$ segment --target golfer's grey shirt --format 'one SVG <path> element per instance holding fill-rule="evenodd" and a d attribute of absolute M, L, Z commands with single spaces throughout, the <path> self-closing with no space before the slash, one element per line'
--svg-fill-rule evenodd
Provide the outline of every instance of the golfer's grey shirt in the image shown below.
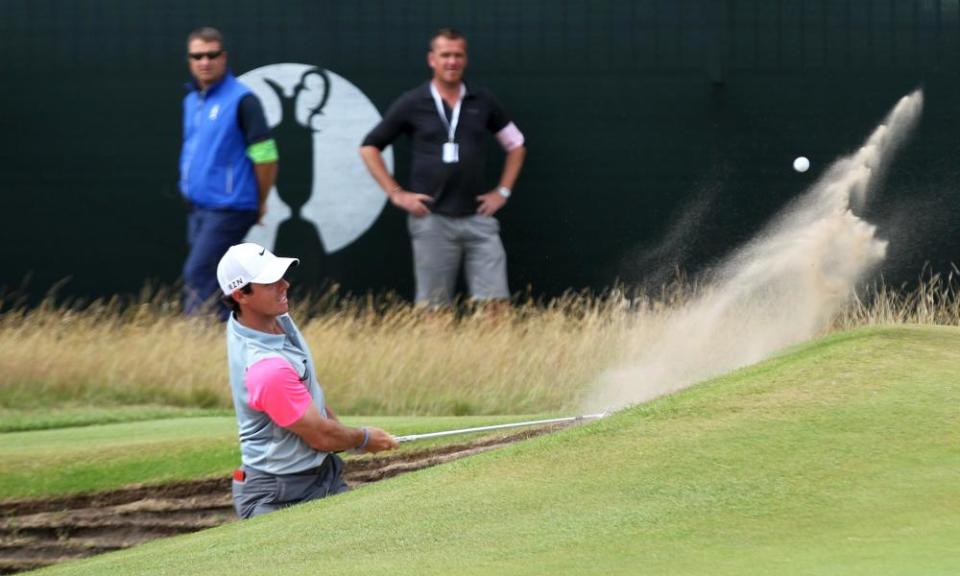
<path fill-rule="evenodd" d="M 288 314 L 277 318 L 285 334 L 270 334 L 247 328 L 236 320 L 231 313 L 226 330 L 230 384 L 238 423 L 242 465 L 247 468 L 272 474 L 294 474 L 320 466 L 328 454 L 313 449 L 294 433 L 278 425 L 264 412 L 256 410 L 250 406 L 246 381 L 246 372 L 249 367 L 263 360 L 277 358 L 287 361 L 299 375 L 320 415 L 326 417 L 324 394 L 317 380 L 311 353 L 301 333 Z"/>

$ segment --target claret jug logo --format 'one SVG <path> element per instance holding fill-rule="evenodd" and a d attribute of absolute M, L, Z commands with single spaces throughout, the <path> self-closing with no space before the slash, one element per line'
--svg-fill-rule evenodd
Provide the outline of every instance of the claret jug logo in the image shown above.
<path fill-rule="evenodd" d="M 335 73 L 308 64 L 282 63 L 261 67 L 245 73 L 238 78 L 258 96 L 279 151 L 280 158 L 277 182 L 267 201 L 267 212 L 261 224 L 252 228 L 245 241 L 258 243 L 278 254 L 294 255 L 300 258 L 299 279 L 312 283 L 321 281 L 329 275 L 325 265 L 326 256 L 348 246 L 368 230 L 383 209 L 387 198 L 366 170 L 358 151 L 363 138 L 382 118 L 376 108 L 356 86 Z M 388 170 L 393 170 L 393 151 L 388 148 L 383 154 Z"/>

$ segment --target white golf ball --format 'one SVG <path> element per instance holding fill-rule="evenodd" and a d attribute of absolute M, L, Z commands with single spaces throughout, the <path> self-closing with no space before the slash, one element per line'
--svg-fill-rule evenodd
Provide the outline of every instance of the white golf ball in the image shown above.
<path fill-rule="evenodd" d="M 810 168 L 810 163 L 808 159 L 804 156 L 800 156 L 795 159 L 793 163 L 793 168 L 798 172 L 805 172 Z"/>

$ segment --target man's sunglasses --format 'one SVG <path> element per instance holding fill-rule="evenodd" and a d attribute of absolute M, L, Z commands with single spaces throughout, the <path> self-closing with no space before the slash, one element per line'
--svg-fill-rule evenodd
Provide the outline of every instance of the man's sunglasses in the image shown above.
<path fill-rule="evenodd" d="M 223 54 L 224 50 L 215 50 L 217 51 L 200 52 L 192 53 L 188 53 L 188 57 L 193 60 L 198 61 L 202 60 L 203 58 L 207 58 L 213 60 L 219 57 Z"/>

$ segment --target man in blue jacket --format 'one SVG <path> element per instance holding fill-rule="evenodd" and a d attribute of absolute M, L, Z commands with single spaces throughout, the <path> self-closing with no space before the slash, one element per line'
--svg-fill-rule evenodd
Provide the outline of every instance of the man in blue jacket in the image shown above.
<path fill-rule="evenodd" d="M 194 80 L 187 86 L 190 90 L 183 103 L 183 142 L 180 158 L 180 189 L 189 207 L 187 236 L 189 254 L 183 268 L 184 286 L 184 310 L 188 315 L 202 313 L 218 291 L 216 264 L 229 247 L 242 241 L 250 229 L 265 213 L 266 199 L 275 182 L 278 165 L 278 154 L 260 103 L 251 90 L 236 80 L 227 67 L 227 54 L 221 32 L 207 26 L 194 31 L 187 38 L 187 55 L 190 72 Z M 218 315 L 226 320 L 228 310 L 221 305 Z"/>

